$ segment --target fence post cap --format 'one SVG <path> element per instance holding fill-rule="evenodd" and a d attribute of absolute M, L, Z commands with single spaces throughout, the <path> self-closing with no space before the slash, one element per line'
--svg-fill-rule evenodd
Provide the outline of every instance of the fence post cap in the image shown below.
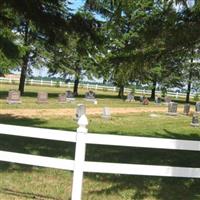
<path fill-rule="evenodd" d="M 78 132 L 87 133 L 87 128 L 86 127 L 88 124 L 88 120 L 86 116 L 87 115 L 81 115 L 81 116 L 78 121 L 79 128 L 77 130 Z"/>

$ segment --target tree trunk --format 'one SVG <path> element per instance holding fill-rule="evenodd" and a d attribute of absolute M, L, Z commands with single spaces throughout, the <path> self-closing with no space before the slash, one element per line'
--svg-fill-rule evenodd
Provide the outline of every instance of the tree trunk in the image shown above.
<path fill-rule="evenodd" d="M 25 52 L 27 53 L 23 56 L 22 61 L 21 73 L 20 77 L 19 90 L 21 95 L 25 94 L 24 93 L 24 90 L 26 77 L 28 65 L 28 61 L 30 52 Z M 28 32 L 29 24 L 28 20 L 25 24 L 24 40 L 24 46 L 27 46 L 28 44 Z"/>
<path fill-rule="evenodd" d="M 28 53 L 24 56 L 21 70 L 20 80 L 19 87 L 20 94 L 22 95 L 24 94 L 24 90 L 26 77 L 28 65 L 28 59 L 29 55 Z"/>
<path fill-rule="evenodd" d="M 191 62 L 189 72 L 189 78 L 187 87 L 186 102 L 187 103 L 189 103 L 190 99 L 191 86 L 192 78 L 192 73 L 193 61 L 193 57 L 191 58 Z M 192 56 L 193 56 L 194 52 L 192 49 Z"/>
<path fill-rule="evenodd" d="M 151 91 L 151 97 L 149 97 L 153 100 L 155 100 L 155 96 L 156 88 L 156 82 L 157 84 L 156 80 L 153 80 L 153 87 Z"/>
<path fill-rule="evenodd" d="M 74 96 L 78 96 L 78 88 L 79 82 L 79 78 L 77 75 L 74 81 L 74 86 L 73 90 Z"/>
<path fill-rule="evenodd" d="M 189 76 L 189 78 L 187 88 L 186 101 L 186 103 L 189 103 L 190 98 L 191 86 L 192 73 L 190 69 Z"/>
<path fill-rule="evenodd" d="M 119 89 L 118 97 L 122 99 L 124 96 L 124 85 L 121 85 Z"/>
<path fill-rule="evenodd" d="M 75 70 L 75 75 L 74 86 L 73 90 L 74 96 L 78 96 L 78 88 L 81 71 L 81 68 L 80 67 L 76 67 Z"/>

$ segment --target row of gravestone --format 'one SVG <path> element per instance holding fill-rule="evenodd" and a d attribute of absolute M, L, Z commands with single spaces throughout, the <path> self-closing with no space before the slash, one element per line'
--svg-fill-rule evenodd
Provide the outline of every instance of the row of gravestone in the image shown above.
<path fill-rule="evenodd" d="M 81 116 L 86 114 L 86 108 L 84 104 L 79 104 L 77 105 L 76 114 L 76 119 L 78 120 Z M 111 117 L 111 113 L 110 108 L 106 107 L 104 107 L 102 113 L 102 118 L 106 119 L 110 119 Z"/>
<path fill-rule="evenodd" d="M 197 112 L 194 114 L 193 115 L 191 125 L 195 127 L 197 127 L 199 126 L 199 122 L 198 113 L 200 113 L 200 103 L 199 101 L 196 108 L 199 112 Z M 86 109 L 85 105 L 81 104 L 78 104 L 76 111 L 76 119 L 78 120 L 81 116 L 86 114 Z M 173 103 L 169 103 L 168 108 L 168 113 L 166 114 L 173 115 L 177 115 L 177 107 L 178 105 L 179 104 L 171 102 Z M 111 108 L 105 107 L 104 106 L 102 114 L 102 118 L 106 119 L 110 119 L 111 118 L 111 114 L 110 109 Z M 184 114 L 187 114 L 188 116 L 190 106 L 189 104 L 185 104 L 184 109 Z"/>
<path fill-rule="evenodd" d="M 21 99 L 20 92 L 16 90 L 10 90 L 8 94 L 7 101 L 7 103 L 12 104 L 16 104 L 21 103 Z M 59 94 L 58 99 L 58 100 L 60 103 L 64 103 L 69 101 L 73 101 L 75 100 L 74 95 L 71 91 L 66 91 L 66 94 Z M 46 92 L 38 92 L 37 97 L 37 103 L 48 103 L 48 93 Z M 97 100 L 95 98 L 95 93 L 92 91 L 88 91 L 90 92 L 86 92 L 85 97 L 86 100 L 94 102 L 94 104 L 97 104 Z"/>
<path fill-rule="evenodd" d="M 198 127 L 199 126 L 199 122 L 200 106 L 200 102 L 197 102 L 195 106 L 195 111 L 197 111 L 193 114 L 192 118 L 192 122 L 191 125 L 195 127 Z M 175 116 L 173 115 L 177 115 L 177 110 L 178 104 L 173 102 L 170 102 L 168 105 L 168 110 L 167 114 L 170 115 Z M 185 104 L 184 107 L 184 111 L 182 112 L 186 115 L 188 115 L 190 112 L 190 104 Z"/>
<path fill-rule="evenodd" d="M 8 104 L 16 104 L 21 103 L 21 99 L 20 92 L 16 90 L 10 90 L 8 94 L 7 101 Z M 40 103 L 47 103 L 48 101 L 48 93 L 44 92 L 38 92 L 37 98 L 37 102 Z"/>
<path fill-rule="evenodd" d="M 149 103 L 149 102 L 148 98 L 144 96 L 140 96 L 140 102 L 144 104 L 142 105 L 148 105 Z M 131 102 L 135 101 L 135 99 L 133 93 L 130 93 L 127 95 L 126 102 Z"/>
<path fill-rule="evenodd" d="M 144 105 L 148 105 L 149 103 L 149 101 L 147 97 L 144 96 L 146 95 L 141 95 L 140 98 L 140 102 Z M 131 102 L 135 101 L 135 99 L 133 93 L 129 92 L 131 93 L 128 93 L 126 100 L 126 102 Z M 155 102 L 156 104 L 160 104 L 162 102 L 162 98 L 158 96 L 155 97 Z M 169 97 L 165 97 L 164 101 L 166 102 L 164 103 L 169 103 L 171 102 L 171 98 Z"/>
<path fill-rule="evenodd" d="M 178 104 L 174 102 L 170 102 L 169 104 L 168 102 L 168 114 L 171 115 L 177 115 L 177 112 Z M 190 113 L 190 104 L 186 104 L 185 103 L 183 112 L 186 116 L 187 115 Z M 196 102 L 195 109 L 196 113 L 198 113 L 199 115 L 200 111 L 200 102 Z"/>
<path fill-rule="evenodd" d="M 11 90 L 13 91 L 9 91 L 7 102 L 12 104 L 13 103 L 21 103 L 19 91 Z M 194 126 L 199 126 L 198 113 L 200 113 L 200 102 L 197 102 L 195 108 L 196 113 L 193 116 L 191 125 Z M 177 110 L 178 104 L 173 102 L 169 102 L 168 105 L 168 113 L 166 114 L 173 115 L 177 115 Z M 39 103 L 47 103 L 48 101 L 48 93 L 46 92 L 38 92 L 37 101 Z M 74 99 L 74 95 L 73 97 L 71 91 L 67 91 L 66 94 L 60 94 L 59 97 L 59 102 L 65 102 L 67 98 L 68 99 Z M 79 105 L 76 114 L 76 118 L 79 119 L 82 114 L 85 114 L 85 106 L 83 105 Z M 102 117 L 106 119 L 108 119 L 112 116 L 110 114 L 110 110 L 107 106 L 103 109 L 103 113 Z M 89 100 L 95 100 L 95 94 L 91 91 L 90 91 L 86 93 L 85 97 Z M 190 104 L 185 104 L 184 107 L 184 114 L 188 115 L 190 111 Z M 143 101 L 144 102 L 145 98 Z"/>

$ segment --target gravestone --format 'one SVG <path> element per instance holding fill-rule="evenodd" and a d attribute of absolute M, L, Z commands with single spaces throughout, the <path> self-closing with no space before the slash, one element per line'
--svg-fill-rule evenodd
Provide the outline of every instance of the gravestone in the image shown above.
<path fill-rule="evenodd" d="M 149 103 L 149 102 L 148 98 L 144 98 L 143 103 L 143 105 L 148 105 Z"/>
<path fill-rule="evenodd" d="M 95 93 L 94 92 L 90 90 L 90 91 L 85 93 L 85 98 L 88 100 L 94 100 L 95 98 Z"/>
<path fill-rule="evenodd" d="M 129 102 L 135 101 L 134 96 L 132 92 L 130 92 L 127 96 L 127 97 L 126 101 Z"/>
<path fill-rule="evenodd" d="M 163 99 L 166 101 L 164 102 L 168 104 L 171 103 L 171 98 L 167 96 Z"/>
<path fill-rule="evenodd" d="M 66 98 L 67 102 L 70 102 L 75 101 L 74 94 L 72 91 L 68 90 L 66 92 Z"/>
<path fill-rule="evenodd" d="M 85 93 L 85 99 L 86 101 L 90 101 L 94 103 L 95 104 L 97 104 L 98 103 L 96 99 L 95 98 L 95 93 L 94 92 L 90 90 L 90 91 Z"/>
<path fill-rule="evenodd" d="M 194 114 L 192 118 L 192 121 L 191 126 L 198 127 L 199 125 L 199 119 L 197 114 Z"/>
<path fill-rule="evenodd" d="M 184 107 L 184 111 L 182 112 L 186 115 L 189 115 L 190 109 L 190 104 L 185 104 Z"/>
<path fill-rule="evenodd" d="M 144 96 L 141 95 L 140 98 L 140 99 L 141 104 L 144 100 Z"/>
<path fill-rule="evenodd" d="M 48 93 L 46 92 L 38 92 L 37 99 L 37 103 L 48 103 Z"/>
<path fill-rule="evenodd" d="M 166 114 L 170 115 L 174 115 L 173 116 L 177 115 L 177 110 L 178 104 L 173 102 L 169 102 L 171 103 L 168 103 L 168 113 Z"/>
<path fill-rule="evenodd" d="M 80 120 L 79 119 L 81 116 L 86 114 L 86 109 L 85 105 L 81 104 L 78 104 L 76 110 L 76 120 Z"/>
<path fill-rule="evenodd" d="M 66 92 L 66 98 L 74 98 L 74 95 L 72 91 L 68 90 Z"/>
<path fill-rule="evenodd" d="M 161 97 L 156 96 L 155 98 L 155 102 L 156 104 L 160 104 L 161 102 Z"/>
<path fill-rule="evenodd" d="M 200 102 L 196 102 L 195 109 L 197 113 L 200 113 Z"/>
<path fill-rule="evenodd" d="M 20 92 L 21 91 L 14 90 L 10 90 L 8 94 L 7 101 L 8 104 L 20 104 L 21 103 Z"/>
<path fill-rule="evenodd" d="M 103 110 L 102 118 L 106 119 L 110 119 L 111 117 L 111 115 L 110 108 L 106 107 L 104 107 Z"/>
<path fill-rule="evenodd" d="M 63 92 L 62 94 L 59 94 L 58 98 L 58 102 L 61 103 L 66 103 L 66 96 Z"/>

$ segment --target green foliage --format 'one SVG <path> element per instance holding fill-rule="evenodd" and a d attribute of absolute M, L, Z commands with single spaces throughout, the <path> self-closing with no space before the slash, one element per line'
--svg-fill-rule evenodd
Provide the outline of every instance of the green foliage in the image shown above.
<path fill-rule="evenodd" d="M 161 87 L 161 96 L 164 97 L 166 96 L 167 92 L 167 91 L 166 87 Z"/>
<path fill-rule="evenodd" d="M 193 101 L 199 101 L 200 100 L 199 95 L 200 94 L 196 93 L 193 99 L 195 100 Z"/>
<path fill-rule="evenodd" d="M 96 61 L 94 56 L 98 50 L 97 48 L 98 42 L 98 38 L 97 41 L 94 41 L 93 38 L 95 34 L 95 38 L 99 33 L 97 32 L 92 35 L 90 34 L 81 34 L 77 32 L 72 32 L 74 33 L 66 33 L 62 40 L 66 40 L 67 46 L 63 44 L 57 43 L 56 45 L 50 46 L 49 47 L 50 55 L 48 63 L 49 72 L 52 74 L 57 74 L 57 73 L 61 74 L 64 78 L 68 77 L 76 79 L 80 79 L 84 76 L 86 76 L 90 79 L 94 74 L 98 73 L 96 71 Z M 84 18 L 87 22 L 90 21 L 94 21 L 94 17 L 89 13 L 84 11 L 80 11 L 73 17 L 80 17 Z"/>
<path fill-rule="evenodd" d="M 169 1 L 159 1 L 154 3 L 148 0 L 132 1 L 100 1 L 86 1 L 86 7 L 106 17 L 105 33 L 107 42 L 105 42 L 106 50 L 110 49 L 108 53 L 103 52 L 110 66 L 109 68 L 114 68 L 118 65 L 122 65 L 121 68 L 124 68 L 124 72 L 127 71 L 126 66 L 128 62 L 129 64 L 130 71 L 134 71 L 134 76 L 127 76 L 127 80 L 131 79 L 150 80 L 150 81 L 154 80 L 165 85 L 175 86 L 180 85 L 181 69 L 183 66 L 184 56 L 189 47 L 190 49 L 197 41 L 197 37 L 199 37 L 199 30 L 192 25 L 186 20 L 190 14 L 194 23 L 199 23 L 194 10 L 191 10 L 196 6 L 196 4 L 191 8 L 184 10 L 185 4 L 182 2 L 178 2 L 183 4 L 183 9 L 175 9 L 174 5 Z M 190 34 L 191 27 L 194 33 Z"/>
<path fill-rule="evenodd" d="M 132 86 L 131 89 L 132 94 L 135 94 L 136 88 L 136 86 Z"/>

